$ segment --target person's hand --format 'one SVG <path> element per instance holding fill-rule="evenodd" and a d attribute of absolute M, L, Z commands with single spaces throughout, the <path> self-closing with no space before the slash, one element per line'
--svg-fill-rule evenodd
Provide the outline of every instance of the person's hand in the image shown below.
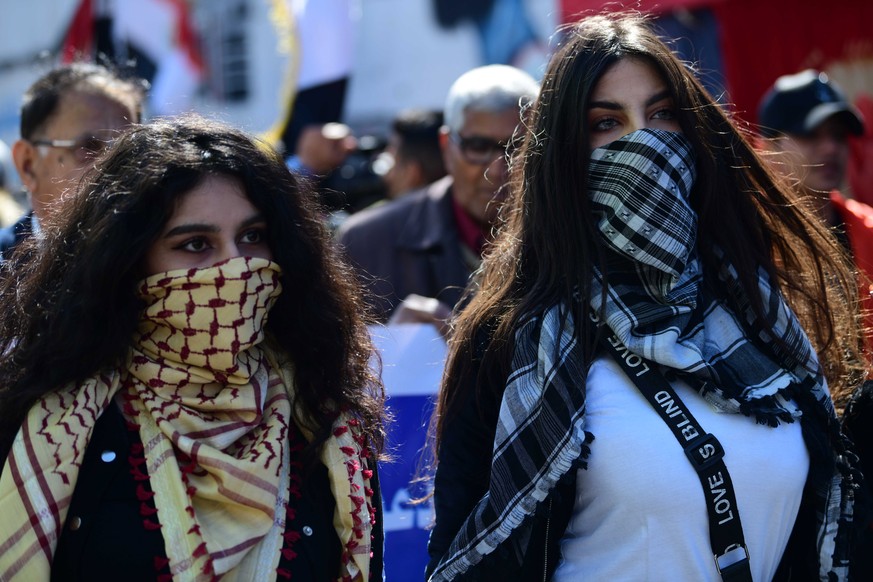
<path fill-rule="evenodd" d="M 347 157 L 357 146 L 357 142 L 348 126 L 338 123 L 330 123 L 323 125 L 315 125 L 304 128 L 298 140 L 297 147 L 297 155 L 304 167 L 316 174 L 323 175 L 329 173 L 341 165 Z"/>
<path fill-rule="evenodd" d="M 396 308 L 389 319 L 388 325 L 403 323 L 417 323 L 434 324 L 443 337 L 447 336 L 450 328 L 448 322 L 452 314 L 452 308 L 434 298 L 426 297 L 410 293 Z"/>

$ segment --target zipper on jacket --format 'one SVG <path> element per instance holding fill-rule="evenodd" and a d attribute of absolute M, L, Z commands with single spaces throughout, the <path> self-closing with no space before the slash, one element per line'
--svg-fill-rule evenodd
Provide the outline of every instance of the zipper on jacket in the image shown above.
<path fill-rule="evenodd" d="M 543 582 L 548 582 L 548 566 L 549 562 L 548 559 L 549 543 L 550 523 L 552 504 L 552 496 L 549 496 L 548 512 L 547 517 L 545 537 L 544 559 Z"/>

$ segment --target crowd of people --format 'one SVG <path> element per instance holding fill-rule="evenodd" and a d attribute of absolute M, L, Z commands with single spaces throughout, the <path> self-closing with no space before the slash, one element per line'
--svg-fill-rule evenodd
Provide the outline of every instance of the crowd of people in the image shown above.
<path fill-rule="evenodd" d="M 762 100 L 757 135 L 735 120 L 639 14 L 589 15 L 565 30 L 541 81 L 510 65 L 489 65 L 466 72 L 450 87 L 443 112 L 412 110 L 399 113 L 378 160 L 388 197 L 335 223 L 319 199 L 319 181 L 357 147 L 343 124 L 298 124 L 282 152 L 229 125 L 195 115 L 144 121 L 145 85 L 100 65 L 79 63 L 57 67 L 34 83 L 22 100 L 20 138 L 9 150 L 31 208 L 0 235 L 0 580 L 382 580 L 384 531 L 377 464 L 391 461 L 385 444 L 390 422 L 369 323 L 434 325 L 448 341 L 448 357 L 433 419 L 432 523 L 425 580 L 647 580 L 866 580 L 873 574 L 873 382 L 866 382 L 871 348 L 865 308 L 872 275 L 861 262 L 873 241 L 867 208 L 842 194 L 851 137 L 865 134 L 865 119 L 826 73 L 808 70 L 780 77 Z"/>

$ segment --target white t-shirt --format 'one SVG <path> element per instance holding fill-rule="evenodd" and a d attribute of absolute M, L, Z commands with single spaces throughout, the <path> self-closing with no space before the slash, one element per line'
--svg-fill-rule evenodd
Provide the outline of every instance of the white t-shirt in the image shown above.
<path fill-rule="evenodd" d="M 671 430 L 613 360 L 602 357 L 592 365 L 587 382 L 586 429 L 594 434 L 587 470 L 579 470 L 573 515 L 561 543 L 562 560 L 554 577 L 555 582 L 640 580 L 689 581 L 719 580 L 711 548 L 705 499 L 699 479 Z M 725 450 L 724 460 L 733 482 L 754 580 L 763 582 L 773 578 L 793 527 L 809 467 L 809 457 L 802 437 L 799 421 L 770 428 L 740 414 L 719 413 L 684 382 L 673 382 L 673 388 L 704 430 L 715 435 Z"/>

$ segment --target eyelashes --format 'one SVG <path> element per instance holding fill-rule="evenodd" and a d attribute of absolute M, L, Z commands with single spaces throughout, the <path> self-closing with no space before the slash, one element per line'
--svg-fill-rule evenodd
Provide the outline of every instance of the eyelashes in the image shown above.
<path fill-rule="evenodd" d="M 184 240 L 172 246 L 172 250 L 194 253 L 202 253 L 214 247 L 210 238 L 206 236 L 199 235 L 184 239 Z M 267 239 L 266 235 L 265 228 L 256 227 L 247 229 L 238 236 L 236 242 L 239 245 L 256 245 L 265 244 Z"/>
<path fill-rule="evenodd" d="M 589 130 L 592 132 L 609 132 L 621 125 L 624 115 L 607 114 L 609 115 L 595 115 L 589 123 Z M 646 118 L 648 122 L 674 122 L 677 118 L 675 108 L 671 105 L 666 105 L 656 109 L 651 113 L 647 114 Z"/>

